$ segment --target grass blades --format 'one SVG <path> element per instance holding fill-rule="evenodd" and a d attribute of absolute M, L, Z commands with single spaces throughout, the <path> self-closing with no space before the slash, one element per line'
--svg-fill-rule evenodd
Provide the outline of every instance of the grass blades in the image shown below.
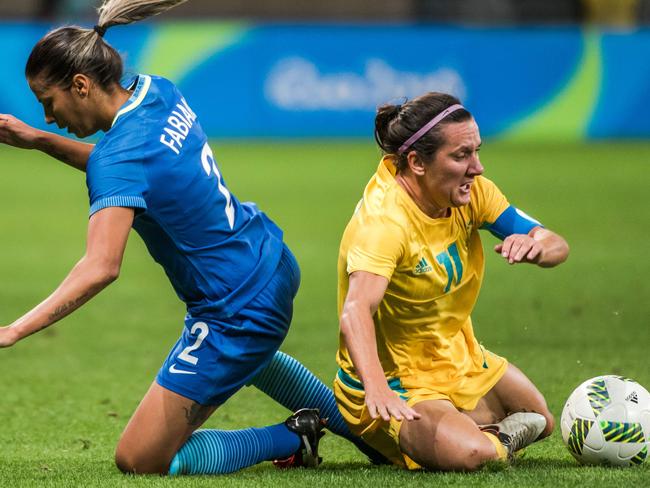
<path fill-rule="evenodd" d="M 181 330 L 184 310 L 159 267 L 153 262 L 136 233 L 131 234 L 120 280 L 66 320 L 0 353 L 0 445 L 0 486 L 381 486 L 405 484 L 412 486 L 644 486 L 650 473 L 647 465 L 628 469 L 580 468 L 562 444 L 559 427 L 550 439 L 530 447 L 514 467 L 491 466 L 474 474 L 405 472 L 389 467 L 370 467 L 351 445 L 329 434 L 320 449 L 326 460 L 321 469 L 280 472 L 267 463 L 228 476 L 187 478 L 125 477 L 113 466 L 113 454 L 119 435 Z M 567 264 L 549 271 L 524 265 L 510 267 L 491 251 L 496 239 L 485 233 L 486 277 L 473 317 L 476 334 L 485 347 L 510 359 L 538 385 L 558 419 L 567 396 L 583 380 L 602 374 L 622 374 L 650 387 L 647 350 L 650 342 L 650 260 L 647 255 L 650 176 L 650 144 L 642 142 L 563 145 L 516 145 L 488 141 L 481 153 L 487 176 L 495 181 L 514 204 L 565 236 L 572 248 Z M 229 189 L 242 200 L 255 200 L 285 231 L 285 237 L 301 265 L 303 276 L 291 331 L 282 349 L 300 360 L 329 384 L 336 370 L 334 358 L 338 340 L 336 308 L 336 265 L 339 237 L 380 158 L 371 142 L 324 141 L 303 142 L 215 141 L 211 144 Z M 84 175 L 37 153 L 0 147 L 0 324 L 9 324 L 53 291 L 84 251 L 88 204 Z M 276 423 L 288 416 L 286 411 L 252 388 L 244 388 L 209 420 L 207 426 L 232 429 Z"/>

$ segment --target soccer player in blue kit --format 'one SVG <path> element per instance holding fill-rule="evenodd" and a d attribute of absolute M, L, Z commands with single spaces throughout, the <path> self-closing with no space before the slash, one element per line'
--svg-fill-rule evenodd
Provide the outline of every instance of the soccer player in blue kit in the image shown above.
<path fill-rule="evenodd" d="M 0 346 L 6 347 L 47 327 L 76 310 L 117 278 L 131 227 L 139 233 L 153 258 L 163 267 L 178 296 L 187 306 L 184 330 L 125 429 L 116 450 L 116 464 L 123 472 L 150 473 L 228 473 L 265 460 L 289 458 L 306 465 L 318 465 L 317 448 L 322 426 L 316 406 L 323 417 L 329 417 L 328 428 L 365 449 L 363 443 L 351 434 L 338 412 L 331 391 L 296 360 L 278 351 L 292 319 L 292 303 L 300 282 L 298 265 L 283 240 L 282 231 L 252 204 L 241 203 L 228 190 L 194 111 L 170 81 L 154 76 L 138 75 L 126 89 L 120 85 L 123 64 L 118 53 L 102 39 L 108 26 L 130 23 L 161 12 L 185 0 L 108 0 L 102 5 L 98 24 L 93 30 L 67 26 L 48 33 L 32 50 L 25 69 L 28 84 L 44 108 L 46 120 L 82 138 L 103 130 L 105 135 L 95 146 L 34 129 L 9 115 L 0 115 L 0 141 L 17 147 L 39 149 L 85 172 L 90 201 L 86 253 L 61 284 L 46 300 L 7 327 L 0 328 Z M 276 426 L 236 431 L 196 430 L 218 407 L 245 384 L 254 385 L 289 408 L 306 407 Z"/>

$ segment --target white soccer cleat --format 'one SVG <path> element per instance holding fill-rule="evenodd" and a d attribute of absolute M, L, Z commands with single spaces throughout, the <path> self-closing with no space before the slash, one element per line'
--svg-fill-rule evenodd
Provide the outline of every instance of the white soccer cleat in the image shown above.
<path fill-rule="evenodd" d="M 500 422 L 495 424 L 480 426 L 480 430 L 495 434 L 507 450 L 508 459 L 512 460 L 516 452 L 526 447 L 535 442 L 546 426 L 546 418 L 540 414 L 529 412 L 517 412 L 506 417 Z"/>

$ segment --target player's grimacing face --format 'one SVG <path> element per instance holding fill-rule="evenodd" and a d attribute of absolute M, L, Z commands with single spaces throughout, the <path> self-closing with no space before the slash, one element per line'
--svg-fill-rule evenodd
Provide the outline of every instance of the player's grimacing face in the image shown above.
<path fill-rule="evenodd" d="M 92 122 L 87 110 L 79 96 L 73 91 L 73 87 L 63 88 L 57 85 L 50 84 L 46 84 L 40 76 L 33 79 L 28 79 L 29 86 L 36 97 L 43 107 L 44 111 L 45 120 L 47 124 L 56 123 L 59 128 L 65 129 L 79 137 L 86 137 L 96 132 L 98 129 L 93 126 Z"/>
<path fill-rule="evenodd" d="M 445 142 L 437 152 L 434 160 L 425 165 L 425 176 L 424 180 L 425 192 L 434 204 L 439 208 L 458 207 L 469 204 L 471 187 L 475 178 L 483 173 L 484 169 L 480 162 L 479 155 L 481 140 L 478 127 L 473 118 L 472 118 L 463 122 L 448 123 L 441 127 L 441 132 Z"/>

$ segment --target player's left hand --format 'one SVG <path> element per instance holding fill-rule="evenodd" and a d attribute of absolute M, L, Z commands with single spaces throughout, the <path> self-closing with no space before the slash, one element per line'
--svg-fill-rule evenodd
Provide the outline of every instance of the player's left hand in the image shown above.
<path fill-rule="evenodd" d="M 503 242 L 495 246 L 494 250 L 507 260 L 509 264 L 524 263 L 532 263 L 537 264 L 542 257 L 543 246 L 540 242 L 529 235 L 523 234 L 512 234 L 506 238 Z"/>
<path fill-rule="evenodd" d="M 17 342 L 18 338 L 15 329 L 9 326 L 4 327 L 0 327 L 0 348 L 3 348 L 13 346 Z"/>

